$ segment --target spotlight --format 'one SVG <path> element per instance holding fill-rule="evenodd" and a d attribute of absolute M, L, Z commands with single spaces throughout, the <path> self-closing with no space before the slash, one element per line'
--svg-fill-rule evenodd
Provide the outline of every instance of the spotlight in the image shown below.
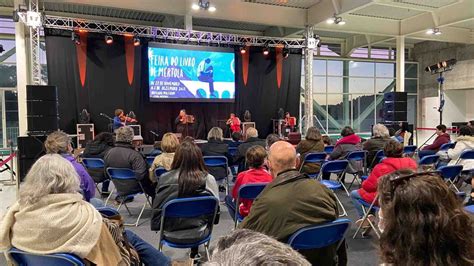
<path fill-rule="evenodd" d="M 209 12 L 215 12 L 216 11 L 216 7 L 214 6 L 210 6 L 208 9 Z"/>
<path fill-rule="evenodd" d="M 80 36 L 73 31 L 71 34 L 71 39 L 76 45 L 80 45 L 81 44 L 80 37 Z"/>
<path fill-rule="evenodd" d="M 286 47 L 284 49 L 283 47 L 282 54 L 283 58 L 288 58 L 290 53 L 289 49 Z"/>
<path fill-rule="evenodd" d="M 211 6 L 210 1 L 211 0 L 199 0 L 197 3 L 193 3 L 191 7 L 193 10 L 197 10 L 201 9 L 206 10 L 210 12 L 215 12 L 217 10 L 215 6 Z"/>
<path fill-rule="evenodd" d="M 449 59 L 451 60 L 442 61 L 430 66 L 427 66 L 425 69 L 426 72 L 430 72 L 433 74 L 434 74 L 451 70 L 453 67 L 457 62 L 457 60 L 455 59 Z"/>
<path fill-rule="evenodd" d="M 192 5 L 192 9 L 195 10 L 199 10 L 200 8 L 201 7 L 197 4 L 195 3 Z"/>
<path fill-rule="evenodd" d="M 263 49 L 263 54 L 264 56 L 268 56 L 270 52 L 268 46 L 265 46 Z"/>
<path fill-rule="evenodd" d="M 3 46 L 4 45 L 0 44 L 0 53 L 3 53 L 5 51 Z"/>
<path fill-rule="evenodd" d="M 139 46 L 140 44 L 140 40 L 136 35 L 133 39 L 133 42 L 134 46 Z"/>
<path fill-rule="evenodd" d="M 433 29 L 428 29 L 426 32 L 426 34 L 433 35 L 441 35 L 442 33 L 439 28 L 431 28 Z"/>
<path fill-rule="evenodd" d="M 105 40 L 106 44 L 110 45 L 111 44 L 113 43 L 113 37 L 110 35 L 105 35 Z"/>
<path fill-rule="evenodd" d="M 327 19 L 326 22 L 328 24 L 345 25 L 346 23 L 343 19 L 343 18 L 339 16 L 338 17 L 335 13 L 333 17 Z"/>
<path fill-rule="evenodd" d="M 247 47 L 243 46 L 239 48 L 241 54 L 245 54 L 246 52 L 246 48 Z"/>

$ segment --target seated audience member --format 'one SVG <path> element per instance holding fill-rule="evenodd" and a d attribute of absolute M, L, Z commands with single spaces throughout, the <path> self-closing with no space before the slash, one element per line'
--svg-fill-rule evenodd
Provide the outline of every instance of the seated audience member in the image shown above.
<path fill-rule="evenodd" d="M 147 156 L 157 156 L 161 154 L 162 153 L 161 146 L 161 141 L 155 141 L 153 145 L 153 149 L 149 154 L 148 152 Z"/>
<path fill-rule="evenodd" d="M 372 134 L 373 132 L 373 137 L 369 139 L 363 143 L 363 150 L 364 150 L 368 151 L 366 160 L 367 164 L 370 168 L 373 168 L 374 164 L 373 166 L 375 156 L 378 151 L 383 149 L 386 143 L 390 141 L 390 136 L 388 128 L 385 125 L 381 124 L 377 124 L 373 126 Z"/>
<path fill-rule="evenodd" d="M 233 132 L 231 135 L 231 139 L 224 140 L 224 142 L 228 144 L 229 147 L 237 147 L 242 143 L 241 140 L 242 134 L 239 132 Z"/>
<path fill-rule="evenodd" d="M 325 147 L 328 146 L 332 145 L 332 142 L 329 136 L 327 135 L 322 135 L 322 140 L 324 144 Z"/>
<path fill-rule="evenodd" d="M 474 265 L 474 221 L 464 210 L 457 197 L 438 174 L 428 173 L 416 173 L 410 170 L 400 170 L 381 179 L 378 186 L 381 220 L 379 224 L 383 231 L 380 241 L 381 262 L 391 265 Z"/>
<path fill-rule="evenodd" d="M 408 146 L 412 135 L 413 134 L 409 132 L 408 122 L 400 122 L 399 125 L 400 129 L 395 132 L 394 136 L 397 140 L 398 141 L 404 144 L 404 146 Z"/>
<path fill-rule="evenodd" d="M 246 163 L 249 168 L 249 170 L 239 173 L 232 191 L 232 196 L 228 195 L 226 197 L 226 202 L 230 213 L 234 218 L 235 214 L 235 202 L 238 196 L 238 192 L 241 187 L 246 184 L 257 183 L 267 183 L 272 180 L 272 176 L 263 168 L 267 154 L 266 150 L 260 146 L 253 146 L 247 151 L 246 158 Z M 240 215 L 244 217 L 248 215 L 252 202 L 251 200 L 242 200 L 239 207 L 239 211 Z"/>
<path fill-rule="evenodd" d="M 160 147 L 161 145 L 162 152 L 160 155 L 156 156 L 149 170 L 149 174 L 150 178 L 153 182 L 157 182 L 155 177 L 154 174 L 155 169 L 161 167 L 168 171 L 170 170 L 176 150 L 179 145 L 179 141 L 175 134 L 171 133 L 167 133 L 163 136 Z"/>
<path fill-rule="evenodd" d="M 251 147 L 255 145 L 257 145 L 261 146 L 265 148 L 266 144 L 264 140 L 258 138 L 258 133 L 257 129 L 253 128 L 248 128 L 246 132 L 246 134 L 247 138 L 245 142 L 241 143 L 238 148 L 237 153 L 234 157 L 234 162 L 235 164 L 239 164 L 239 172 L 245 170 L 243 164 L 247 150 Z"/>
<path fill-rule="evenodd" d="M 336 220 L 339 216 L 337 202 L 334 193 L 314 179 L 309 178 L 306 174 L 302 174 L 295 168 L 298 162 L 295 148 L 289 142 L 279 141 L 270 148 L 268 163 L 273 179 L 266 187 L 252 205 L 250 213 L 238 227 L 253 230 L 275 238 L 280 241 L 286 243 L 291 235 L 305 226 L 325 223 Z M 325 248 L 299 251 L 314 265 L 334 265 L 337 259 L 340 265 L 345 265 L 347 261 L 345 244 L 341 244 L 336 257 L 336 244 Z"/>
<path fill-rule="evenodd" d="M 232 157 L 229 152 L 228 145 L 223 140 L 223 132 L 221 128 L 217 127 L 214 127 L 209 130 L 207 138 L 208 142 L 201 145 L 201 149 L 203 156 L 222 156 L 226 157 L 228 162 L 228 166 L 232 165 Z M 231 168 L 226 169 L 222 167 L 208 167 L 209 173 L 217 178 L 221 178 L 229 175 L 228 179 L 232 179 Z"/>
<path fill-rule="evenodd" d="M 129 182 L 122 182 L 118 180 L 113 181 L 115 186 L 121 186 L 120 189 L 128 194 L 136 193 L 142 191 L 142 186 L 145 193 L 149 196 L 153 198 L 155 194 L 155 186 L 157 185 L 152 183 L 148 176 L 147 165 L 145 160 L 141 154 L 137 152 L 132 144 L 134 133 L 132 127 L 124 126 L 116 129 L 116 145 L 108 152 L 104 158 L 105 166 L 106 168 L 110 167 L 119 168 L 127 168 L 133 170 L 136 178 L 141 185 L 137 184 L 131 187 Z M 129 200 L 127 199 L 123 199 L 119 198 L 119 200 Z"/>
<path fill-rule="evenodd" d="M 361 138 L 355 134 L 352 128 L 347 126 L 342 129 L 341 134 L 342 138 L 337 141 L 333 151 L 328 157 L 329 160 L 340 160 L 345 159 L 348 154 L 353 151 L 361 150 Z M 359 162 L 351 162 L 348 167 L 347 172 L 350 173 L 356 173 L 362 170 L 363 165 Z M 330 179 L 330 174 L 325 173 L 322 178 L 326 180 Z"/>
<path fill-rule="evenodd" d="M 471 128 L 471 130 L 474 129 L 474 120 L 470 120 L 469 122 L 468 120 L 467 126 Z"/>
<path fill-rule="evenodd" d="M 324 144 L 322 140 L 322 137 L 319 130 L 315 127 L 308 128 L 304 141 L 303 139 L 296 147 L 297 154 L 298 152 L 300 156 L 300 164 L 304 163 L 305 156 L 309 153 L 320 152 L 324 152 Z M 301 172 L 309 174 L 315 174 L 319 172 L 321 165 L 317 163 L 307 163 L 304 164 Z M 299 169 L 301 165 L 297 165 L 297 169 Z"/>
<path fill-rule="evenodd" d="M 153 202 L 152 218 L 151 223 L 151 230 L 156 231 L 160 231 L 162 209 L 165 204 L 171 200 L 179 198 L 195 197 L 202 196 L 212 196 L 219 198 L 219 193 L 217 184 L 215 178 L 207 172 L 201 151 L 197 145 L 189 141 L 185 141 L 178 146 L 176 151 L 172 166 L 170 171 L 162 175 L 158 181 L 156 192 L 156 196 Z M 198 239 L 202 236 L 205 225 L 209 222 L 210 217 L 204 217 L 199 219 L 188 219 L 184 221 L 171 218 L 167 220 L 164 226 L 167 237 L 177 239 L 187 238 L 187 240 Z M 190 252 L 193 259 L 197 254 L 197 247 Z"/>
<path fill-rule="evenodd" d="M 145 265 L 170 265 L 170 260 L 152 246 L 141 239 L 130 231 L 118 228 L 113 222 L 105 218 L 91 205 L 82 200 L 82 196 L 77 192 L 80 188 L 78 176 L 74 168 L 67 160 L 56 154 L 48 154 L 40 158 L 32 167 L 21 186 L 19 194 L 19 200 L 11 206 L 0 224 L 0 250 L 7 250 L 13 247 L 32 253 L 41 254 L 64 253 L 71 253 L 85 260 L 87 265 L 124 265 L 130 260 L 136 258 L 128 253 L 122 253 L 123 245 L 132 245 L 131 250 L 138 252 L 139 258 Z M 123 242 L 123 237 L 114 236 L 111 232 L 125 232 L 128 243 Z"/>
<path fill-rule="evenodd" d="M 268 150 L 270 149 L 271 145 L 272 145 L 276 142 L 281 140 L 281 138 L 276 134 L 269 134 L 266 138 L 265 143 L 266 141 L 266 145 L 265 149 Z"/>
<path fill-rule="evenodd" d="M 459 129 L 459 136 L 457 137 L 456 142 L 454 149 L 450 149 L 446 152 L 440 151 L 437 153 L 440 157 L 441 160 L 450 160 L 448 165 L 455 165 L 457 162 L 461 154 L 465 151 L 474 149 L 474 137 L 471 129 L 467 126 L 464 126 Z M 463 165 L 463 170 L 474 170 L 474 160 L 460 160 L 459 164 Z M 474 179 L 471 178 L 470 183 L 471 181 L 472 188 L 469 200 L 467 205 L 471 205 L 474 204 L 473 200 L 474 196 Z"/>
<path fill-rule="evenodd" d="M 251 230 L 241 229 L 233 230 L 230 235 L 222 237 L 219 239 L 209 262 L 204 265 L 218 265 L 292 265 L 307 266 L 311 265 L 303 256 L 289 246 L 263 234 Z"/>
<path fill-rule="evenodd" d="M 360 199 L 364 200 L 368 204 L 372 203 L 377 194 L 377 187 L 379 180 L 382 176 L 386 175 L 401 169 L 408 169 L 417 170 L 417 164 L 415 160 L 407 157 L 403 157 L 403 144 L 393 140 L 389 140 L 383 148 L 386 158 L 375 166 L 366 180 L 362 182 L 362 186 L 360 189 L 351 191 L 351 198 L 360 219 L 356 223 L 358 226 L 362 221 L 362 217 L 364 216 L 363 207 L 357 200 Z M 369 223 L 363 226 L 365 227 L 369 227 Z M 373 219 L 373 217 L 369 217 L 369 219 Z"/>
<path fill-rule="evenodd" d="M 105 154 L 115 145 L 114 138 L 112 134 L 108 132 L 102 132 L 95 136 L 94 140 L 86 145 L 85 149 L 82 155 L 83 158 L 95 158 L 104 159 Z M 95 182 L 99 183 L 102 182 L 102 195 L 105 196 L 110 194 L 108 189 L 110 182 L 106 177 L 105 173 L 103 169 L 88 169 L 87 171 L 90 173 Z"/>
<path fill-rule="evenodd" d="M 95 193 L 95 185 L 93 180 L 89 174 L 86 170 L 81 164 L 77 162 L 72 154 L 73 150 L 71 143 L 71 138 L 65 133 L 61 131 L 54 131 L 48 135 L 46 140 L 44 144 L 47 154 L 59 154 L 71 163 L 80 178 L 80 187 L 85 200 L 93 204 L 98 207 L 104 204 L 98 199 L 94 199 Z"/>
<path fill-rule="evenodd" d="M 433 143 L 424 147 L 420 150 L 418 154 L 420 158 L 420 159 L 428 155 L 432 155 L 439 151 L 439 150 L 442 145 L 450 142 L 450 136 L 446 132 L 447 129 L 445 125 L 438 125 L 436 128 L 436 134 L 437 136 Z"/>

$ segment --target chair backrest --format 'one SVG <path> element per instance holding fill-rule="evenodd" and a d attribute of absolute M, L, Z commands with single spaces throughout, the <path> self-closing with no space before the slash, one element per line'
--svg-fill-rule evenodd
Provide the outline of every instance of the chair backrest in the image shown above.
<path fill-rule="evenodd" d="M 333 173 L 338 174 L 343 173 L 346 169 L 349 163 L 348 160 L 337 160 L 333 161 L 329 161 L 324 164 L 323 165 L 321 169 L 321 173 Z"/>
<path fill-rule="evenodd" d="M 440 151 L 448 151 L 446 150 L 453 149 L 455 147 L 455 143 L 446 143 L 442 145 L 441 144 Z"/>
<path fill-rule="evenodd" d="M 228 162 L 227 157 L 223 156 L 205 156 L 203 157 L 205 165 L 209 167 L 228 167 Z"/>
<path fill-rule="evenodd" d="M 159 167 L 154 170 L 154 174 L 157 179 L 162 175 L 168 171 L 165 168 Z"/>
<path fill-rule="evenodd" d="M 314 249 L 326 247 L 335 243 L 340 244 L 350 226 L 351 221 L 347 219 L 337 219 L 335 221 L 320 225 L 310 226 L 301 229 L 295 232 L 289 239 L 288 243 L 293 249 L 298 250 Z"/>
<path fill-rule="evenodd" d="M 470 159 L 474 159 L 474 150 L 465 150 L 467 151 L 463 151 L 460 156 L 459 159 L 462 160 Z"/>
<path fill-rule="evenodd" d="M 106 169 L 107 173 L 111 179 L 115 179 L 124 180 L 131 179 L 135 179 L 135 173 L 133 170 L 126 168 L 117 168 L 109 167 Z"/>
<path fill-rule="evenodd" d="M 237 153 L 238 147 L 233 147 L 229 146 L 228 149 L 228 151 L 231 156 L 235 156 Z"/>
<path fill-rule="evenodd" d="M 83 158 L 82 161 L 83 165 L 88 169 L 99 169 L 104 168 L 105 164 L 103 160 L 99 158 Z"/>
<path fill-rule="evenodd" d="M 432 165 L 437 163 L 439 159 L 439 155 L 428 155 L 424 157 L 419 161 L 419 165 Z"/>
<path fill-rule="evenodd" d="M 384 150 L 378 150 L 375 155 L 372 162 L 368 162 L 373 166 L 378 163 L 382 161 L 385 157 L 385 155 Z"/>
<path fill-rule="evenodd" d="M 463 166 L 461 165 L 445 165 L 447 166 L 443 166 L 437 169 L 440 172 L 441 176 L 445 179 L 450 179 L 452 180 L 459 176 L 463 168 Z"/>
<path fill-rule="evenodd" d="M 102 216 L 109 217 L 115 216 L 120 214 L 119 213 L 116 209 L 109 207 L 100 207 L 96 208 Z"/>
<path fill-rule="evenodd" d="M 320 163 L 324 162 L 327 156 L 327 154 L 323 152 L 318 152 L 314 153 L 310 153 L 306 154 L 305 158 L 304 159 L 303 164 L 308 163 Z"/>
<path fill-rule="evenodd" d="M 334 149 L 334 146 L 333 145 L 329 145 L 325 147 L 324 148 L 324 152 L 328 154 L 332 153 Z"/>
<path fill-rule="evenodd" d="M 360 161 L 365 162 L 366 157 L 367 153 L 368 152 L 364 150 L 362 151 L 353 151 L 349 153 L 348 154 L 346 157 L 347 160 L 350 161 Z"/>
<path fill-rule="evenodd" d="M 148 166 L 151 166 L 152 165 L 154 160 L 156 156 L 147 156 L 146 158 L 146 162 Z"/>
<path fill-rule="evenodd" d="M 268 183 L 252 183 L 250 184 L 246 184 L 240 187 L 238 193 L 238 202 L 243 199 L 253 200 L 257 198 L 258 196 L 264 189 Z"/>
<path fill-rule="evenodd" d="M 416 152 L 417 148 L 417 146 L 415 145 L 407 145 L 409 146 L 404 146 L 403 150 L 403 154 L 406 155 L 412 155 Z"/>
<path fill-rule="evenodd" d="M 7 252 L 16 263 L 21 266 L 34 266 L 38 265 L 59 266 L 85 266 L 84 261 L 77 256 L 72 254 L 64 253 L 60 253 L 45 255 L 41 255 L 28 253 L 15 248 L 12 248 Z"/>

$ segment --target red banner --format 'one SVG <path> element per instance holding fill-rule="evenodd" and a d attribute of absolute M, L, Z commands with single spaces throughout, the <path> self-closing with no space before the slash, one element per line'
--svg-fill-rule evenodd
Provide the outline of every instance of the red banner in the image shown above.
<path fill-rule="evenodd" d="M 243 80 L 245 85 L 247 85 L 248 77 L 249 60 L 250 52 L 250 46 L 246 46 L 245 49 L 246 52 L 243 55 L 241 52 L 242 58 L 242 66 Z"/>
<path fill-rule="evenodd" d="M 86 86 L 85 85 L 86 75 L 87 55 L 87 32 L 80 32 L 76 33 L 79 35 L 80 40 L 80 44 L 76 44 L 76 52 L 78 64 L 81 83 L 82 87 Z"/>
<path fill-rule="evenodd" d="M 283 56 L 282 52 L 283 48 L 282 46 L 278 46 L 274 49 L 276 49 L 276 57 L 277 75 L 277 84 L 279 90 L 281 86 L 282 72 Z"/>
<path fill-rule="evenodd" d="M 126 35 L 124 36 L 125 40 L 125 44 L 126 62 L 127 74 L 129 85 L 132 85 L 134 77 L 134 66 L 135 48 L 132 35 Z"/>

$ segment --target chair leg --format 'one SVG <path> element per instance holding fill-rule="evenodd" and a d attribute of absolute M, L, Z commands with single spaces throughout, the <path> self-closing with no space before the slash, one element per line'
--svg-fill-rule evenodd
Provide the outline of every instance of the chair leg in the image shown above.
<path fill-rule="evenodd" d="M 124 224 L 127 225 L 138 227 L 139 223 L 140 220 L 145 208 L 147 204 L 147 201 L 146 201 L 143 206 L 135 223 L 133 224 Z"/>
<path fill-rule="evenodd" d="M 449 185 L 449 187 L 453 186 L 456 191 L 456 192 L 460 192 L 460 191 L 455 184 L 451 179 L 448 179 Z"/>
<path fill-rule="evenodd" d="M 129 209 L 126 203 L 121 204 L 123 203 L 120 204 L 124 206 L 125 206 L 125 207 L 128 212 L 131 217 L 132 215 L 132 214 Z"/>
<path fill-rule="evenodd" d="M 115 191 L 115 188 L 113 189 L 112 190 L 107 198 L 105 202 L 105 206 L 107 206 L 108 202 L 112 196 L 114 191 Z"/>
<path fill-rule="evenodd" d="M 335 196 L 337 201 L 341 208 L 343 212 L 343 213 L 339 215 L 340 217 L 347 216 L 347 213 L 342 203 L 339 199 L 337 195 L 336 194 L 335 192 L 334 194 Z"/>
<path fill-rule="evenodd" d="M 209 251 L 210 241 L 204 244 L 204 245 L 206 253 L 207 258 L 208 262 L 210 259 L 210 255 Z"/>
<path fill-rule="evenodd" d="M 354 240 L 361 229 L 363 224 L 366 219 L 368 219 L 368 216 L 370 212 L 368 211 L 366 211 L 365 207 L 362 207 L 362 208 L 364 214 L 362 222 L 361 222 L 353 236 L 353 238 Z"/>

